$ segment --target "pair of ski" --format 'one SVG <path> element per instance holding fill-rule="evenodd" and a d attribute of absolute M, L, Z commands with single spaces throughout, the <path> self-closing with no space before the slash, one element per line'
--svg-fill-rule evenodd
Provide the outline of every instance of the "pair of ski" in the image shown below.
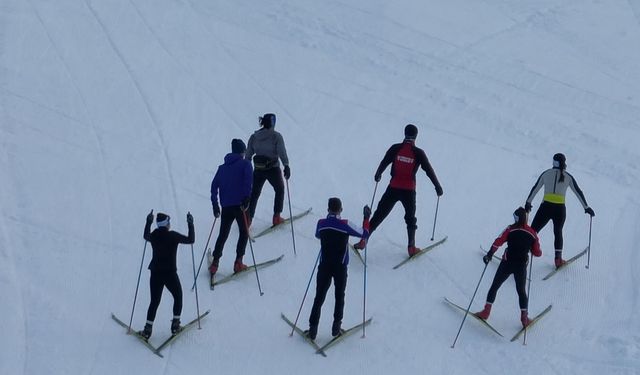
<path fill-rule="evenodd" d="M 276 263 L 282 260 L 284 256 L 284 253 L 278 257 L 247 267 L 245 270 L 228 275 L 221 278 L 216 281 L 214 275 L 210 275 L 210 289 L 213 290 L 215 286 L 225 283 L 234 279 L 238 276 L 246 273 L 255 269 L 260 269 Z M 208 262 L 209 268 L 213 261 L 213 257 L 210 249 L 208 249 L 207 256 Z"/>
<path fill-rule="evenodd" d="M 571 258 L 567 259 L 564 264 L 560 267 L 559 268 L 555 268 L 545 276 L 544 276 L 542 280 L 547 280 L 557 273 L 565 268 L 569 265 L 577 260 L 583 256 L 587 253 L 589 248 L 588 249 L 588 245 L 586 248 Z M 499 260 L 502 260 L 498 256 L 494 254 L 493 257 Z M 487 254 L 487 253 L 481 246 L 481 250 L 483 254 Z"/>
<path fill-rule="evenodd" d="M 129 332 L 134 336 L 144 345 L 155 354 L 162 358 L 163 358 L 161 351 L 175 341 L 178 337 L 191 328 L 196 325 L 198 321 L 202 319 L 210 313 L 210 310 L 208 310 L 197 318 L 188 323 L 181 328 L 181 330 L 174 334 L 173 334 L 163 342 L 156 348 L 144 337 L 136 331 L 132 330 Z M 121 326 L 128 330 L 129 326 L 117 317 L 112 312 L 111 316 L 114 321 Z"/>
<path fill-rule="evenodd" d="M 301 218 L 309 214 L 313 210 L 310 207 L 309 209 L 291 217 L 284 220 L 281 224 L 275 225 L 270 226 L 262 230 L 255 235 L 250 237 L 250 239 L 253 243 L 258 238 L 270 233 L 280 228 L 284 227 L 291 222 Z"/>
<path fill-rule="evenodd" d="M 529 325 L 520 329 L 511 339 L 511 342 L 515 341 L 527 330 L 531 329 L 534 324 L 535 324 L 543 317 L 552 309 L 552 305 L 550 305 L 540 313 L 531 319 Z M 470 315 L 480 322 L 486 327 L 501 337 L 505 337 L 497 330 L 485 320 L 477 316 L 475 313 L 469 312 L 469 316 Z M 463 312 L 468 311 L 465 308 L 451 301 L 445 297 L 445 301 L 451 306 Z"/>
<path fill-rule="evenodd" d="M 359 330 L 368 325 L 372 322 L 372 318 L 370 318 L 364 322 L 356 325 L 342 332 L 342 334 L 332 338 L 329 342 L 322 346 L 320 346 L 313 340 L 306 335 L 303 330 L 296 326 L 281 312 L 281 318 L 292 328 L 310 344 L 316 350 L 316 354 L 320 354 L 324 357 L 327 357 L 326 350 L 333 346 L 347 337 L 351 335 Z"/>
<path fill-rule="evenodd" d="M 442 244 L 447 240 L 448 236 L 445 237 L 419 250 L 420 251 L 412 256 L 409 256 L 399 263 L 392 268 L 394 269 L 398 269 L 409 261 L 414 260 L 420 256 L 432 250 L 438 246 Z M 359 250 L 358 250 L 351 244 L 350 247 L 362 264 L 364 264 L 364 260 Z"/>

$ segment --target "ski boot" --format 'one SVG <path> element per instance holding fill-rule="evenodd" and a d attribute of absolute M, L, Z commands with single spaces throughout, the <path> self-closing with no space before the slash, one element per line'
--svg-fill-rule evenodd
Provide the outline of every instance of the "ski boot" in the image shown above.
<path fill-rule="evenodd" d="M 414 246 L 408 246 L 408 253 L 409 257 L 412 257 L 420 252 L 420 249 Z"/>
<path fill-rule="evenodd" d="M 142 331 L 138 331 L 138 333 L 144 340 L 148 340 L 152 334 L 152 324 L 148 323 L 146 323 L 143 330 Z"/>
<path fill-rule="evenodd" d="M 555 258 L 554 260 L 556 268 L 557 269 L 558 269 L 566 265 L 567 262 L 561 258 Z"/>
<path fill-rule="evenodd" d="M 521 310 L 521 322 L 523 326 L 523 328 L 526 328 L 531 322 L 531 320 L 529 319 L 527 310 Z"/>
<path fill-rule="evenodd" d="M 171 333 L 174 335 L 181 331 L 183 327 L 180 324 L 180 319 L 179 317 L 175 317 L 172 319 L 171 328 Z"/>
<path fill-rule="evenodd" d="M 237 258 L 234 264 L 234 273 L 238 273 L 247 270 L 248 266 L 242 263 L 242 258 Z"/>
<path fill-rule="evenodd" d="M 334 322 L 332 326 L 332 336 L 334 337 L 341 336 L 343 333 L 344 335 L 345 330 L 341 329 L 341 322 Z"/>
<path fill-rule="evenodd" d="M 474 314 L 481 319 L 486 320 L 489 318 L 492 306 L 492 304 L 490 303 L 486 303 L 483 310 Z"/>
<path fill-rule="evenodd" d="M 285 220 L 279 215 L 281 214 L 275 214 L 273 215 L 272 224 L 274 226 L 276 226 L 281 224 L 284 223 Z"/>
<path fill-rule="evenodd" d="M 317 335 L 317 327 L 311 326 L 310 326 L 308 330 L 306 330 L 303 332 L 304 336 L 310 339 L 311 340 L 315 340 L 315 339 Z"/>

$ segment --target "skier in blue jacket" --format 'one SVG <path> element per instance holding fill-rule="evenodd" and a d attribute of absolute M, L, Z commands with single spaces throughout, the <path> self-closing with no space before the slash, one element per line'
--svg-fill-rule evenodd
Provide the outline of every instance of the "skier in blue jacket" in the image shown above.
<path fill-rule="evenodd" d="M 220 257 L 234 221 L 238 224 L 239 236 L 236 248 L 236 256 L 234 267 L 235 273 L 245 270 L 247 266 L 242 262 L 248 240 L 247 216 L 245 212 L 249 204 L 251 192 L 253 171 L 250 162 L 243 157 L 247 147 L 241 139 L 232 139 L 232 152 L 226 155 L 223 164 L 219 166 L 211 185 L 211 200 L 215 217 L 221 217 L 220 231 L 213 251 L 213 261 L 210 267 L 210 272 L 213 276 L 217 271 Z M 218 202 L 218 194 L 220 198 L 221 211 Z"/>

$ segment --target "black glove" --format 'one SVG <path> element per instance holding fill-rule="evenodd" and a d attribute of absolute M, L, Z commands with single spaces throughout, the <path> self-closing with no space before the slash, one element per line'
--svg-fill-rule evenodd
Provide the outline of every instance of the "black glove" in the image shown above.
<path fill-rule="evenodd" d="M 189 213 L 191 212 L 188 212 L 186 218 L 187 218 L 187 222 L 189 225 L 193 225 L 193 216 Z"/>
<path fill-rule="evenodd" d="M 371 210 L 369 206 L 367 205 L 366 204 L 363 208 L 363 215 L 365 220 L 368 220 L 370 218 L 371 214 Z"/>
<path fill-rule="evenodd" d="M 439 197 L 443 195 L 443 190 L 441 186 L 439 185 L 438 184 L 435 188 L 437 196 Z"/>
<path fill-rule="evenodd" d="M 527 202 L 525 204 L 525 209 L 528 214 L 531 211 L 532 207 L 531 203 Z"/>
<path fill-rule="evenodd" d="M 290 177 L 290 168 L 287 164 L 285 167 L 284 165 L 284 178 L 288 180 Z"/>
<path fill-rule="evenodd" d="M 591 215 L 589 216 L 594 217 L 595 215 L 595 213 L 592 208 L 588 207 L 585 209 L 585 213 Z"/>
<path fill-rule="evenodd" d="M 382 176 L 380 175 L 382 174 L 375 174 L 374 178 L 375 182 L 379 182 L 380 181 Z"/>
<path fill-rule="evenodd" d="M 487 254 L 483 256 L 483 259 L 482 257 L 484 263 L 487 264 L 490 262 L 491 262 L 493 255 L 491 253 L 487 253 Z"/>
<path fill-rule="evenodd" d="M 153 218 L 154 220 L 153 214 L 153 210 L 151 210 L 151 212 L 147 215 L 146 222 L 149 225 L 153 223 Z"/>
<path fill-rule="evenodd" d="M 245 211 L 249 208 L 250 202 L 250 197 L 248 197 L 242 200 L 240 207 L 243 211 Z"/>
<path fill-rule="evenodd" d="M 217 204 L 213 206 L 213 213 L 215 218 L 218 218 L 220 215 L 220 209 L 218 205 Z"/>

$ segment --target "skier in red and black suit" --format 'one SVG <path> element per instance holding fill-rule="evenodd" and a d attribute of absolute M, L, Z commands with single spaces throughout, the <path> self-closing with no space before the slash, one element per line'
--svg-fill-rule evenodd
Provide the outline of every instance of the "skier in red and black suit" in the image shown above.
<path fill-rule="evenodd" d="M 143 238 L 150 242 L 153 250 L 153 256 L 148 268 L 151 272 L 150 281 L 150 302 L 147 313 L 147 321 L 143 330 L 138 333 L 148 340 L 152 333 L 152 328 L 161 299 L 165 285 L 174 298 L 173 311 L 173 318 L 170 331 L 174 334 L 180 330 L 180 318 L 182 307 L 182 287 L 177 273 L 176 260 L 178 244 L 193 244 L 195 240 L 193 218 L 191 214 L 187 214 L 188 236 L 170 230 L 170 217 L 163 213 L 158 213 L 156 217 L 157 228 L 152 233 L 150 229 L 154 218 L 151 212 L 147 217 Z"/>
<path fill-rule="evenodd" d="M 363 228 L 358 227 L 347 220 L 341 219 L 342 205 L 340 198 L 329 198 L 328 205 L 328 214 L 326 218 L 318 220 L 315 237 L 321 240 L 320 262 L 318 267 L 316 293 L 309 321 L 309 330 L 304 332 L 310 339 L 315 340 L 321 313 L 321 308 L 333 278 L 335 293 L 335 301 L 332 331 L 334 337 L 343 333 L 341 327 L 343 316 L 344 302 L 347 279 L 347 268 L 349 260 L 348 243 L 349 236 L 354 236 L 366 239 L 369 234 L 369 219 L 371 211 L 367 205 L 363 209 Z"/>
<path fill-rule="evenodd" d="M 429 161 L 424 151 L 414 144 L 419 130 L 412 124 L 407 124 L 404 130 L 405 137 L 403 142 L 391 146 L 386 153 L 377 170 L 374 177 L 375 181 L 379 182 L 386 167 L 391 163 L 391 180 L 376 209 L 371 220 L 370 234 L 372 234 L 392 210 L 395 204 L 400 200 L 405 210 L 405 219 L 408 237 L 408 256 L 414 256 L 419 250 L 415 245 L 415 235 L 417 227 L 416 208 L 416 173 L 420 167 L 424 170 L 434 186 L 438 196 L 443 195 L 443 190 Z M 363 249 L 366 244 L 366 240 L 362 240 L 353 246 L 357 249 Z"/>
<path fill-rule="evenodd" d="M 528 297 L 526 293 L 527 266 L 529 259 L 528 255 L 530 251 L 534 256 L 539 257 L 542 255 L 537 234 L 527 223 L 528 217 L 528 212 L 522 207 L 515 209 L 514 216 L 515 223 L 507 227 L 493 243 L 488 253 L 483 257 L 483 261 L 488 264 L 499 247 L 506 242 L 507 246 L 488 293 L 484 309 L 475 315 L 484 320 L 489 318 L 492 305 L 495 300 L 497 292 L 504 281 L 512 274 L 513 274 L 519 299 L 519 304 L 521 311 L 521 322 L 524 328 L 528 325 L 530 321 L 528 317 Z"/>

